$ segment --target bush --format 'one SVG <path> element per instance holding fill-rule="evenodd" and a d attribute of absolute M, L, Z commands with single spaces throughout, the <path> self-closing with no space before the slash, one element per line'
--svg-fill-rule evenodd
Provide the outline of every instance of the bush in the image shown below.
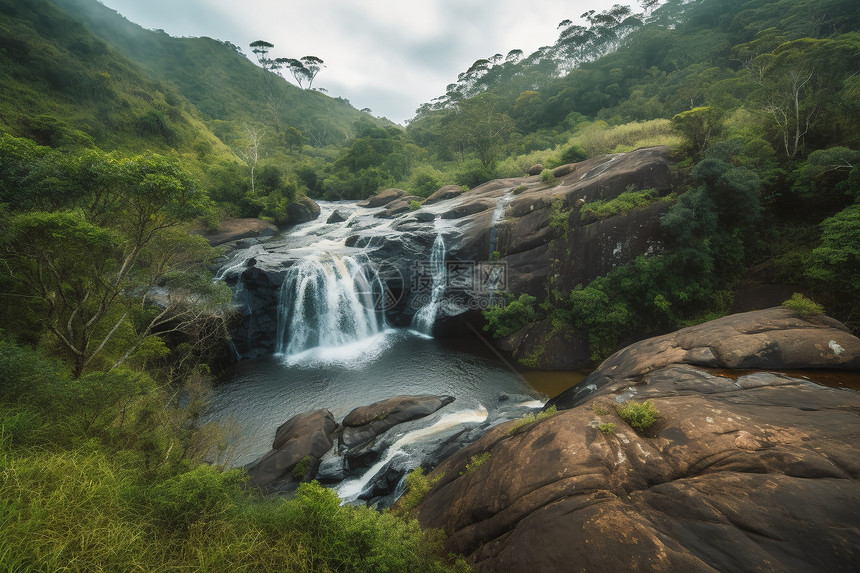
<path fill-rule="evenodd" d="M 544 169 L 541 173 L 540 178 L 544 184 L 551 185 L 555 184 L 556 180 L 555 176 L 553 174 L 552 170 L 548 169 Z"/>
<path fill-rule="evenodd" d="M 419 467 L 411 471 L 405 478 L 405 493 L 399 501 L 399 508 L 406 512 L 410 511 L 418 506 L 433 486 L 444 477 L 444 473 L 431 478 L 425 475 L 423 468 Z"/>
<path fill-rule="evenodd" d="M 472 473 L 489 460 L 492 454 L 488 451 L 482 453 L 471 456 L 469 461 L 466 466 L 465 472 L 461 472 L 461 475 L 466 474 Z"/>
<path fill-rule="evenodd" d="M 598 425 L 598 429 L 605 435 L 613 435 L 615 428 L 615 423 L 602 423 Z"/>
<path fill-rule="evenodd" d="M 614 216 L 627 214 L 638 208 L 660 200 L 669 201 L 675 198 L 671 196 L 660 198 L 657 189 L 634 190 L 631 186 L 628 190 L 620 194 L 614 199 L 603 201 L 599 200 L 584 204 L 581 208 L 582 214 L 590 214 L 600 220 Z"/>
<path fill-rule="evenodd" d="M 643 432 L 652 426 L 659 418 L 659 413 L 651 400 L 640 402 L 632 400 L 616 407 L 617 412 L 622 419 L 638 432 Z"/>
<path fill-rule="evenodd" d="M 410 211 L 414 211 L 420 209 L 421 207 L 421 202 L 420 202 L 416 200 L 412 200 L 410 203 Z"/>
<path fill-rule="evenodd" d="M 823 307 L 815 302 L 799 293 L 793 293 L 792 297 L 782 303 L 782 306 L 790 310 L 802 318 L 807 318 L 823 314 L 824 310 Z"/>
<path fill-rule="evenodd" d="M 483 330 L 490 332 L 494 338 L 503 338 L 519 330 L 531 322 L 538 320 L 538 313 L 536 308 L 537 298 L 528 294 L 524 293 L 504 307 L 491 307 L 483 311 L 483 315 L 487 322 Z"/>

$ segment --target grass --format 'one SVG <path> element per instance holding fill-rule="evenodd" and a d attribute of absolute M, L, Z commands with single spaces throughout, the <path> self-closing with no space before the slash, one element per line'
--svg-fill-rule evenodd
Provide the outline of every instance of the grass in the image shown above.
<path fill-rule="evenodd" d="M 611 411 L 600 404 L 596 403 L 594 403 L 592 408 L 594 413 L 599 416 L 607 415 L 611 413 Z"/>
<path fill-rule="evenodd" d="M 658 420 L 660 416 L 658 411 L 651 400 L 640 402 L 631 399 L 622 405 L 617 406 L 616 410 L 620 417 L 634 429 L 638 432 L 643 432 L 649 428 Z"/>
<path fill-rule="evenodd" d="M 526 426 L 555 416 L 558 412 L 556 406 L 551 406 L 551 407 L 540 412 L 536 415 L 533 413 L 528 413 L 514 423 L 508 430 L 509 435 L 514 435 L 521 429 Z"/>

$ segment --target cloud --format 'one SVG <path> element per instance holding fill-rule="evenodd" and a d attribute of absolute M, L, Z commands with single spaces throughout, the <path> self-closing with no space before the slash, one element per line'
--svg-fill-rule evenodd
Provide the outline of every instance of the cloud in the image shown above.
<path fill-rule="evenodd" d="M 161 28 L 172 35 L 193 36 L 205 35 L 232 42 L 246 49 L 250 42 L 261 38 L 276 44 L 272 54 L 278 57 L 297 57 L 315 55 L 323 59 L 327 66 L 318 76 L 314 85 L 328 89 L 330 95 L 346 97 L 358 108 L 369 107 L 377 114 L 399 122 L 409 119 L 420 104 L 444 93 L 445 87 L 476 60 L 519 48 L 528 54 L 541 46 L 552 44 L 557 36 L 557 24 L 566 17 L 575 20 L 587 9 L 604 10 L 618 0 L 594 0 L 576 7 L 566 0 L 498 0 L 491 3 L 480 0 L 370 0 L 360 3 L 342 0 L 203 0 L 101 0 L 106 4 L 147 28 Z"/>

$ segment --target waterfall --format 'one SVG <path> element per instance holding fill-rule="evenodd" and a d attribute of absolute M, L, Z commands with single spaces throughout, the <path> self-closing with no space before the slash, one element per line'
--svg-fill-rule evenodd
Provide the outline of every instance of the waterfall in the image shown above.
<path fill-rule="evenodd" d="M 433 244 L 430 259 L 430 270 L 432 274 L 432 289 L 429 300 L 414 316 L 411 322 L 411 328 L 427 336 L 431 336 L 437 314 L 442 302 L 447 283 L 446 255 L 446 246 L 441 234 L 438 234 Z"/>
<path fill-rule="evenodd" d="M 493 253 L 496 249 L 496 245 L 498 232 L 498 222 L 504 215 L 505 209 L 512 201 L 514 197 L 513 192 L 511 191 L 499 198 L 495 209 L 492 216 L 491 223 L 489 241 L 489 251 L 488 258 L 492 261 Z"/>
<path fill-rule="evenodd" d="M 288 357 L 316 347 L 337 347 L 368 338 L 380 332 L 386 326 L 376 304 L 382 291 L 381 282 L 369 265 L 347 256 L 315 255 L 300 260 L 289 269 L 280 291 L 278 309 L 277 352 Z"/>

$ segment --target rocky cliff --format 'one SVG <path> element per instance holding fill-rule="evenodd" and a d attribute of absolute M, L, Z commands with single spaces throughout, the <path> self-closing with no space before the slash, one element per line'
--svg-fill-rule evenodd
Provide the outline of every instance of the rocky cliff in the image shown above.
<path fill-rule="evenodd" d="M 837 322 L 823 317 L 803 320 L 781 308 L 731 316 L 629 346 L 609 358 L 585 381 L 556 400 L 558 414 L 517 428 L 515 422 L 499 425 L 473 444 L 440 464 L 430 477 L 442 476 L 419 507 L 419 522 L 446 531 L 450 549 L 467 555 L 477 571 L 825 571 L 852 570 L 860 560 L 860 458 L 856 455 L 860 429 L 860 392 L 823 386 L 813 382 L 822 369 L 839 369 L 844 379 L 860 382 L 860 341 Z M 632 399 L 651 400 L 660 414 L 656 423 L 642 432 L 634 431 L 618 414 L 615 407 Z M 809 369 L 786 373 L 782 368 Z"/>

